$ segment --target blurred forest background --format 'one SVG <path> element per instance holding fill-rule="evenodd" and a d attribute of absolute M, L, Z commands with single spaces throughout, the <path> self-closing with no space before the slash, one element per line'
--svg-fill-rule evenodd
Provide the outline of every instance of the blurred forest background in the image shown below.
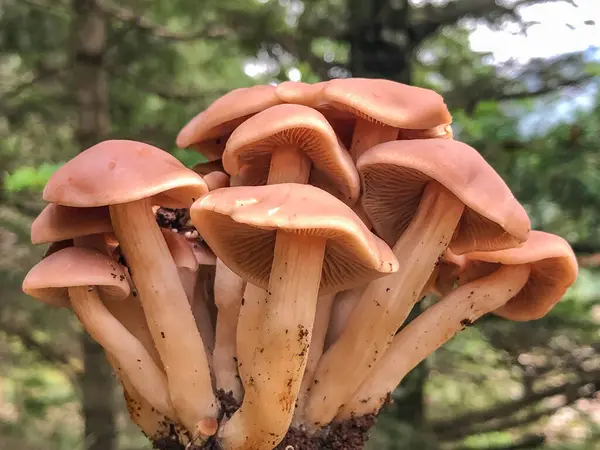
<path fill-rule="evenodd" d="M 235 87 L 290 79 L 310 82 L 344 76 L 381 77 L 433 88 L 445 96 L 453 112 L 455 137 L 476 147 L 501 174 L 528 209 L 535 227 L 565 236 L 577 252 L 582 269 L 578 283 L 546 319 L 530 323 L 510 323 L 490 316 L 462 333 L 412 373 L 394 395 L 395 404 L 388 407 L 374 431 L 369 448 L 385 450 L 418 449 L 433 450 L 600 449 L 600 279 L 596 272 L 600 257 L 600 55 L 593 43 L 557 56 L 551 48 L 582 28 L 595 30 L 595 45 L 600 45 L 599 25 L 570 0 L 534 1 L 457 0 L 441 2 L 395 0 L 0 0 L 0 449 L 41 450 L 148 450 L 148 443 L 128 421 L 119 387 L 107 368 L 101 350 L 82 334 L 71 314 L 41 305 L 20 293 L 21 278 L 46 250 L 29 245 L 29 225 L 42 207 L 40 192 L 51 172 L 79 151 L 110 136 L 145 141 L 171 151 L 189 165 L 201 160 L 194 152 L 175 149 L 174 140 L 179 128 L 214 99 Z M 550 18 L 556 25 L 556 35 L 530 57 L 496 59 L 493 54 L 474 50 L 476 26 L 502 31 L 498 36 L 522 36 Z M 520 53 L 516 40 L 499 43 L 505 54 Z M 538 16 L 538 6 L 555 13 Z M 589 12 L 599 5 L 592 0 L 586 2 Z"/>

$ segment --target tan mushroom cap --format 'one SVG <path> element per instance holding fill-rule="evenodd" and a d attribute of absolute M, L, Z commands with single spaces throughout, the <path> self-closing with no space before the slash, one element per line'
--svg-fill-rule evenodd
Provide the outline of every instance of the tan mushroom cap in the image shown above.
<path fill-rule="evenodd" d="M 526 241 L 531 227 L 527 213 L 502 179 L 477 151 L 462 142 L 445 139 L 427 139 L 387 142 L 376 146 L 364 153 L 356 163 L 363 182 L 362 204 L 376 231 L 390 245 L 394 245 L 409 225 L 418 207 L 425 185 L 433 179 L 444 186 L 464 203 L 466 207 L 449 247 L 452 252 L 458 255 L 473 251 L 492 251 L 518 246 Z"/>
<path fill-rule="evenodd" d="M 31 240 L 33 244 L 38 244 L 56 242 L 89 235 L 112 232 L 112 226 L 109 213 L 108 208 L 104 207 L 88 208 L 79 208 L 67 207 L 51 203 L 45 207 L 32 224 L 31 229 Z"/>
<path fill-rule="evenodd" d="M 227 143 L 226 151 L 223 155 L 223 166 L 230 175 L 238 175 L 243 167 L 252 171 L 255 184 L 259 178 L 265 185 L 268 177 L 272 153 L 287 146 L 293 146 L 301 150 L 313 163 L 309 183 L 323 188 L 350 205 L 356 202 L 360 193 L 360 180 L 350 155 L 338 138 L 328 121 L 321 113 L 307 106 L 287 104 L 283 104 L 264 110 L 246 121 L 233 132 Z"/>
<path fill-rule="evenodd" d="M 578 274 L 578 264 L 574 253 L 570 245 L 562 237 L 539 231 L 532 231 L 526 243 L 521 247 L 498 251 L 469 253 L 468 260 L 507 265 L 531 264 L 531 273 L 525 286 L 508 302 L 494 313 L 509 320 L 520 321 L 536 320 L 547 314 L 564 295 L 569 287 L 575 282 Z"/>
<path fill-rule="evenodd" d="M 168 229 L 161 228 L 161 230 L 168 248 L 174 260 L 175 264 L 178 268 L 185 268 L 195 272 L 198 268 L 198 262 L 189 240 L 183 235 Z"/>
<path fill-rule="evenodd" d="M 217 256 L 233 271 L 254 285 L 267 288 L 273 260 L 276 235 L 278 230 L 327 238 L 320 290 L 321 295 L 354 287 L 398 270 L 398 262 L 389 247 L 369 231 L 364 224 L 349 207 L 326 192 L 310 185 L 292 183 L 252 187 L 235 187 L 210 192 L 191 207 L 191 220 Z"/>
<path fill-rule="evenodd" d="M 338 109 L 349 112 L 364 119 L 402 129 L 424 130 L 434 128 L 451 123 L 452 118 L 442 96 L 431 90 L 382 79 L 347 78 L 330 80 L 324 88 L 322 94 L 325 102 Z"/>
<path fill-rule="evenodd" d="M 69 307 L 70 303 L 68 291 L 68 287 L 91 286 L 96 286 L 107 301 L 116 300 L 124 300 L 130 293 L 130 289 L 125 272 L 126 269 L 105 255 L 95 250 L 79 247 L 67 247 L 49 255 L 32 268 L 23 280 L 22 289 L 26 294 L 50 305 L 64 307 Z"/>
<path fill-rule="evenodd" d="M 236 127 L 253 115 L 267 108 L 281 103 L 280 99 L 275 95 L 275 86 L 269 85 L 258 85 L 246 88 L 239 88 L 231 91 L 216 100 L 206 109 L 193 118 L 182 128 L 177 137 L 176 142 L 178 147 L 184 148 L 195 145 L 197 150 L 209 159 L 217 159 L 224 149 L 227 138 Z"/>
<path fill-rule="evenodd" d="M 208 191 L 207 187 L 201 176 L 186 167 L 170 154 L 156 147 L 140 142 L 124 140 L 110 140 L 99 143 L 79 154 L 53 174 L 43 191 L 43 197 L 46 201 L 73 207 L 97 207 L 130 202 L 151 197 L 155 203 L 161 206 L 176 208 L 187 208 L 198 198 Z"/>
<path fill-rule="evenodd" d="M 315 108 L 323 105 L 323 98 L 322 94 L 327 82 L 307 83 L 290 81 L 286 81 L 277 85 L 275 92 L 278 97 L 285 103 L 295 104 L 309 106 Z"/>

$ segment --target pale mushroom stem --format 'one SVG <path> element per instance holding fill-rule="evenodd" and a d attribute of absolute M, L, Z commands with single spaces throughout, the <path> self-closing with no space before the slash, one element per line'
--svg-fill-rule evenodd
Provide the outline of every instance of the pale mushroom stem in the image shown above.
<path fill-rule="evenodd" d="M 306 397 L 314 381 L 314 374 L 317 368 L 318 363 L 324 351 L 325 340 L 331 316 L 332 307 L 335 295 L 333 293 L 318 297 L 316 313 L 309 350 L 308 358 L 296 404 L 296 409 L 294 414 L 293 423 L 296 427 L 301 424 Z"/>
<path fill-rule="evenodd" d="M 217 258 L 214 288 L 215 303 L 218 309 L 216 327 L 215 346 L 213 356 L 213 363 L 217 389 L 221 389 L 226 393 L 230 392 L 237 401 L 241 401 L 243 394 L 242 385 L 238 373 L 236 337 L 241 305 L 244 294 L 245 283 L 243 279 L 229 269 L 221 260 Z"/>
<path fill-rule="evenodd" d="M 220 442 L 223 448 L 230 450 L 260 450 L 274 447 L 282 440 L 290 426 L 294 409 L 308 357 L 309 345 L 316 312 L 316 307 L 326 243 L 325 238 L 291 234 L 279 231 L 277 235 L 264 315 L 260 321 L 252 371 L 245 389 L 244 399 L 241 407 L 224 426 L 220 435 Z"/>
<path fill-rule="evenodd" d="M 393 391 L 406 374 L 446 342 L 482 316 L 500 307 L 521 290 L 528 280 L 531 269 L 529 265 L 517 265 L 513 266 L 503 266 L 493 274 L 461 286 L 425 311 L 402 330 L 394 339 L 392 344 L 348 403 L 346 403 L 336 416 L 336 420 L 342 421 L 352 417 L 375 413 L 380 409 L 389 393 Z"/>
<path fill-rule="evenodd" d="M 208 306 L 204 297 L 204 292 L 203 287 L 197 283 L 197 278 L 200 276 L 199 271 L 193 271 L 187 268 L 180 267 L 178 270 L 180 278 L 188 299 L 196 326 L 202 338 L 209 365 L 212 363 L 211 358 L 214 346 L 214 329 Z"/>
<path fill-rule="evenodd" d="M 367 284 L 359 287 L 338 293 L 335 297 L 331 313 L 330 323 L 327 332 L 325 343 L 325 349 L 328 349 L 340 336 L 354 308 L 360 300 L 367 286 Z"/>
<path fill-rule="evenodd" d="M 149 198 L 109 207 L 114 230 L 129 266 L 133 280 L 137 288 L 149 327 L 162 361 L 166 370 L 172 402 L 183 425 L 191 432 L 195 432 L 199 423 L 207 418 L 216 419 L 219 414 L 219 409 L 213 389 L 209 365 L 203 342 L 195 323 L 190 305 L 178 274 L 177 268 L 155 219 Z M 208 436 L 193 436 L 201 441 Z"/>
<path fill-rule="evenodd" d="M 144 347 L 108 310 L 100 299 L 97 289 L 91 286 L 69 287 L 69 294 L 73 310 L 89 334 L 109 353 L 114 357 L 124 375 L 129 378 L 136 389 L 153 407 L 163 414 L 169 417 L 177 417 L 170 400 L 166 377 L 154 362 Z"/>
<path fill-rule="evenodd" d="M 376 145 L 386 142 L 392 141 L 397 139 L 399 131 L 398 128 L 393 127 L 358 117 L 356 123 L 352 139 L 350 151 L 355 162 L 356 162 L 363 153 Z"/>
<path fill-rule="evenodd" d="M 464 210 L 464 204 L 449 191 L 437 182 L 431 182 L 426 186 L 418 209 L 411 223 L 394 247 L 394 253 L 403 263 L 397 272 L 371 282 L 349 317 L 347 324 L 339 338 L 322 357 L 315 375 L 316 384 L 309 394 L 306 415 L 306 426 L 314 429 L 331 422 L 342 405 L 348 401 L 389 346 L 397 330 L 402 324 L 417 301 L 439 259 L 448 246 Z"/>
<path fill-rule="evenodd" d="M 154 441 L 167 436 L 169 432 L 169 423 L 170 419 L 156 410 L 135 388 L 127 376 L 121 370 L 115 357 L 106 351 L 106 358 L 115 373 L 117 373 L 122 386 L 127 409 L 132 420 L 150 440 Z"/>
<path fill-rule="evenodd" d="M 284 147 L 274 152 L 272 156 L 267 184 L 294 183 L 304 184 L 308 183 L 311 166 L 311 162 L 301 151 L 294 147 Z"/>

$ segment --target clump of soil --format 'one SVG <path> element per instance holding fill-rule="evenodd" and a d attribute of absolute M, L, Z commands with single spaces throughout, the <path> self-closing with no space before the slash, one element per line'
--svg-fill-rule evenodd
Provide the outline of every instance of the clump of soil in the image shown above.
<path fill-rule="evenodd" d="M 217 398 L 221 404 L 223 413 L 227 418 L 231 418 L 233 414 L 240 406 L 239 402 L 233 397 L 232 391 L 226 392 L 222 389 L 219 389 L 216 393 Z"/>
<path fill-rule="evenodd" d="M 355 417 L 343 422 L 333 424 L 317 436 L 308 436 L 303 430 L 295 429 L 290 429 L 283 441 L 276 448 L 276 450 L 362 450 L 364 447 L 369 437 L 369 430 L 375 425 L 376 419 L 376 415 L 372 414 L 359 417 Z"/>
<path fill-rule="evenodd" d="M 193 231 L 194 227 L 191 223 L 189 210 L 185 208 L 170 208 L 160 207 L 156 213 L 156 218 L 158 225 L 162 228 L 174 229 L 180 232 Z"/>

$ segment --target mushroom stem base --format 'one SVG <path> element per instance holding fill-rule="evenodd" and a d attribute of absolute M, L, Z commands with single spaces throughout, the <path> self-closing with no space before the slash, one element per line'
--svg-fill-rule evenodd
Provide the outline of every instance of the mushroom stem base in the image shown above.
<path fill-rule="evenodd" d="M 295 405 L 308 358 L 310 341 L 315 318 L 316 308 L 326 242 L 324 238 L 295 234 L 279 231 L 276 238 L 274 256 L 264 312 L 259 321 L 253 365 L 245 374 L 245 393 L 242 406 L 223 427 L 220 439 L 222 447 L 231 450 L 262 450 L 275 447 L 284 437 L 290 425 Z"/>

